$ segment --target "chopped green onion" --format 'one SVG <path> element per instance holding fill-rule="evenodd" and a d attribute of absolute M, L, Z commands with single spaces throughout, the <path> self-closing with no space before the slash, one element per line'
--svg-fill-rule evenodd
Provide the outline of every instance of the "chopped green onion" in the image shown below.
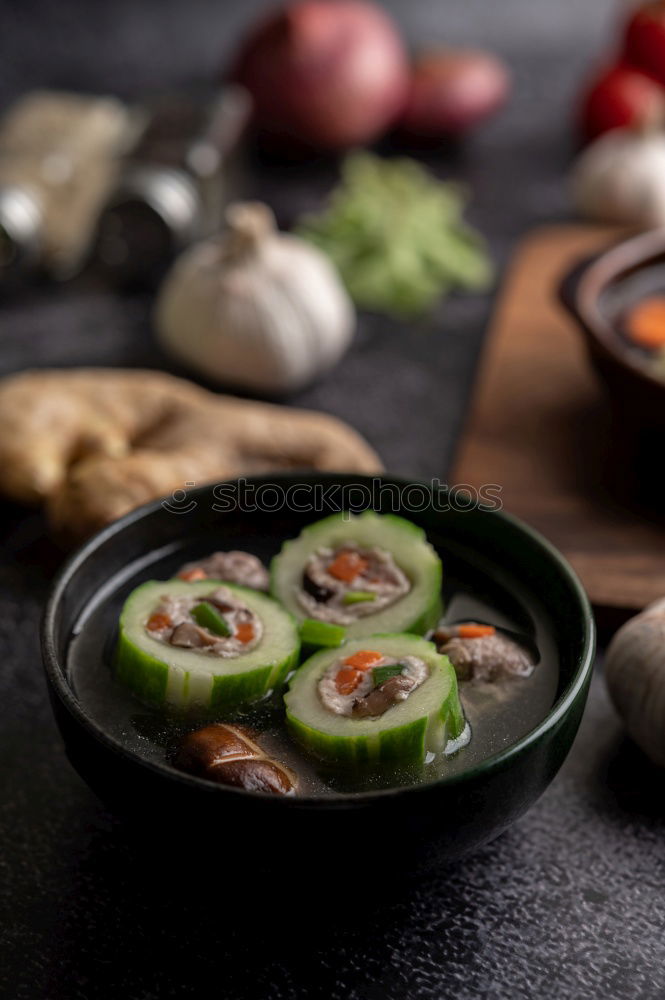
<path fill-rule="evenodd" d="M 456 289 L 485 290 L 491 282 L 493 269 L 484 240 L 464 221 L 463 212 L 466 200 L 465 190 L 453 182 L 442 182 L 423 166 L 410 158 L 383 158 L 363 151 L 348 155 L 342 167 L 342 180 L 330 196 L 328 204 L 320 214 L 304 216 L 296 232 L 328 254 L 338 269 L 356 305 L 400 317 L 416 316 L 431 310 L 441 297 Z"/>
<path fill-rule="evenodd" d="M 397 676 L 402 674 L 404 669 L 404 664 L 392 664 L 378 667 L 372 669 L 372 676 L 374 684 L 374 687 L 378 687 L 393 676 Z"/>
<path fill-rule="evenodd" d="M 351 605 L 359 603 L 374 601 L 377 595 L 370 591 L 358 591 L 348 591 L 343 597 L 342 601 L 344 605 Z"/>
<path fill-rule="evenodd" d="M 231 629 L 222 615 L 211 603 L 205 601 L 196 605 L 192 610 L 191 614 L 197 624 L 215 634 L 226 637 L 232 636 Z"/>
<path fill-rule="evenodd" d="M 325 647 L 335 647 L 340 645 L 346 638 L 346 629 L 342 626 L 316 620 L 317 619 L 306 619 L 301 623 L 300 630 L 300 637 L 303 644 Z"/>

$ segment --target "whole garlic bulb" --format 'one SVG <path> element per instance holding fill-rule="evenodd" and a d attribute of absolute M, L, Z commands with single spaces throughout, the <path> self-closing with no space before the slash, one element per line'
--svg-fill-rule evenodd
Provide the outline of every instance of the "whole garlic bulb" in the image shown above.
<path fill-rule="evenodd" d="M 214 380 L 261 392 L 280 393 L 295 390 L 332 367 L 347 349 L 353 334 L 356 316 L 351 302 L 330 260 L 320 251 L 297 237 L 278 232 L 271 209 L 260 203 L 236 203 L 227 210 L 228 230 L 220 237 L 197 244 L 183 253 L 166 277 L 158 297 L 155 320 L 158 336 L 166 348 L 191 368 Z"/>
<path fill-rule="evenodd" d="M 641 613 L 630 620 L 617 632 L 608 648 L 605 664 L 605 677 L 612 700 L 633 739 L 655 763 L 665 767 L 665 597 L 650 605 Z"/>
<path fill-rule="evenodd" d="M 631 225 L 647 228 L 665 225 L 665 134 L 660 132 L 618 129 L 608 132 L 593 142 L 580 156 L 573 170 L 571 181 L 572 195 L 577 210 L 584 216 L 596 221 Z"/>

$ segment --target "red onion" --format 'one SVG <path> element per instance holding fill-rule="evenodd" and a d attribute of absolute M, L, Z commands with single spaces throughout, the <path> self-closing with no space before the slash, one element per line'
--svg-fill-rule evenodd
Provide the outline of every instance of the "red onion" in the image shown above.
<path fill-rule="evenodd" d="M 453 50 L 444 48 L 423 53 L 414 64 L 409 98 L 400 123 L 401 131 L 418 138 L 436 138 L 465 131 L 497 110 L 507 98 L 510 88 L 510 75 L 504 64 L 494 56 L 479 50 Z"/>
<path fill-rule="evenodd" d="M 337 150 L 373 141 L 390 126 L 402 109 L 408 89 L 408 65 L 404 47 L 392 22 L 380 8 L 362 0 L 299 0 L 275 12 L 258 24 L 244 43 L 232 73 L 232 77 L 248 89 L 254 100 L 256 122 L 260 129 L 287 144 L 329 150 Z"/>

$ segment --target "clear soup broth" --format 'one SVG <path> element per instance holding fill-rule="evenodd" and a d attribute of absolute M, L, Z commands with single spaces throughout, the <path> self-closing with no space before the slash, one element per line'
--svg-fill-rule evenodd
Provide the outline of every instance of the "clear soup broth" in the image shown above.
<path fill-rule="evenodd" d="M 469 620 L 492 624 L 511 633 L 531 649 L 538 663 L 530 677 L 493 683 L 459 682 L 461 699 L 472 734 L 467 745 L 452 754 L 439 754 L 417 767 L 394 766 L 368 771 L 337 771 L 310 758 L 291 739 L 285 726 L 279 693 L 247 710 L 224 715 L 175 715 L 144 705 L 114 681 L 112 668 L 117 622 L 124 601 L 133 588 L 150 579 L 169 579 L 184 562 L 201 557 L 205 552 L 184 549 L 137 563 L 95 596 L 78 622 L 68 650 L 68 679 L 85 712 L 113 739 L 142 758 L 168 766 L 182 736 L 212 721 L 233 722 L 250 727 L 268 753 L 297 772 L 300 780 L 299 795 L 314 796 L 361 793 L 382 788 L 436 781 L 466 771 L 519 740 L 544 719 L 557 697 L 559 674 L 557 647 L 546 610 L 504 567 L 494 566 L 481 557 L 445 544 L 440 546 L 430 537 L 444 562 L 444 622 L 453 623 Z M 256 537 L 233 537 L 233 547 L 256 553 L 265 563 L 279 550 L 280 542 L 257 544 Z M 207 552 L 230 547 L 227 539 L 210 539 Z"/>

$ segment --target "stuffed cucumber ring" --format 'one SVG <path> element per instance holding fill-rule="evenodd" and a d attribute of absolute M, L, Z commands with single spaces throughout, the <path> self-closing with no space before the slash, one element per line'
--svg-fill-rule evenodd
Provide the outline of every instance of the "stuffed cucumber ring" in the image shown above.
<path fill-rule="evenodd" d="M 427 752 L 440 752 L 450 740 L 458 740 L 468 732 L 458 693 L 455 671 L 447 657 L 440 655 L 433 644 L 416 636 L 403 634 L 371 636 L 347 642 L 341 648 L 322 650 L 307 660 L 292 678 L 285 700 L 287 723 L 292 734 L 302 747 L 328 762 L 345 764 L 423 761 Z"/>
<path fill-rule="evenodd" d="M 336 645 L 342 637 L 352 638 L 384 632 L 412 632 L 420 635 L 435 626 L 441 615 L 441 562 L 422 529 L 400 517 L 367 511 L 359 515 L 337 514 L 307 526 L 296 539 L 286 542 L 271 564 L 271 591 L 274 597 L 304 625 L 302 639 L 313 645 Z"/>
<path fill-rule="evenodd" d="M 297 626 L 292 617 L 267 596 L 243 587 L 212 580 L 196 582 L 170 580 L 148 582 L 134 590 L 125 603 L 121 616 L 115 666 L 116 678 L 144 701 L 181 708 L 230 708 L 258 700 L 281 683 L 298 661 L 299 641 Z"/>

